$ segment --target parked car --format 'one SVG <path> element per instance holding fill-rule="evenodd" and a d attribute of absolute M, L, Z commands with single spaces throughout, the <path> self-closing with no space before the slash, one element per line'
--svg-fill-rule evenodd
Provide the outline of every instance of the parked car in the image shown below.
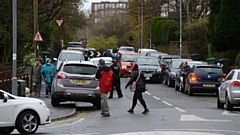
<path fill-rule="evenodd" d="M 120 65 L 120 70 L 121 76 L 126 75 L 130 75 L 132 71 L 132 62 L 133 64 L 140 55 L 138 53 L 132 52 L 123 52 L 119 54 L 121 55 L 119 57 Z"/>
<path fill-rule="evenodd" d="M 99 89 L 99 84 L 97 80 L 95 80 L 95 76 L 98 68 L 99 67 L 92 62 L 88 61 L 68 61 L 62 63 L 53 81 L 52 87 L 52 91 L 51 102 L 52 106 L 57 107 L 59 106 L 60 102 L 71 101 L 89 102 L 93 104 L 96 108 L 100 109 L 101 108 L 100 101 L 100 97 L 101 95 Z"/>
<path fill-rule="evenodd" d="M 22 134 L 31 134 L 35 133 L 38 129 L 39 125 L 49 124 L 51 121 L 50 115 L 50 111 L 44 101 L 40 100 L 40 99 L 24 97 L 19 97 L 6 92 L 0 89 L 0 134 L 10 134 L 15 128 Z"/>
<path fill-rule="evenodd" d="M 128 46 L 121 46 L 118 50 L 118 54 L 119 54 L 123 52 L 135 52 L 135 51 L 134 47 Z"/>
<path fill-rule="evenodd" d="M 223 82 L 219 80 L 224 79 L 225 79 L 226 75 L 224 74 L 222 69 L 220 66 L 214 65 L 194 65 L 191 69 L 191 71 L 189 75 L 188 74 L 187 82 L 185 88 L 185 92 L 188 93 L 189 96 L 191 96 L 195 93 L 216 93 L 218 92 L 218 88 L 221 84 Z"/>
<path fill-rule="evenodd" d="M 91 47 L 88 47 L 83 49 L 84 51 L 83 50 L 85 61 L 87 61 L 91 58 L 96 57 L 94 56 L 98 54 L 97 53 L 96 49 Z M 101 55 L 101 54 L 100 53 L 100 55 Z"/>
<path fill-rule="evenodd" d="M 160 62 L 158 58 L 154 57 L 140 56 L 142 57 L 137 58 L 136 63 L 138 64 L 139 68 L 139 69 L 144 75 L 146 81 L 151 81 L 158 82 L 162 79 L 160 79 L 162 75 L 161 72 Z"/>
<path fill-rule="evenodd" d="M 58 71 L 60 64 L 64 61 L 84 61 L 85 59 L 82 51 L 72 50 L 62 50 L 59 55 L 58 59 L 57 60 L 57 64 L 56 68 Z"/>
<path fill-rule="evenodd" d="M 83 51 L 83 47 L 82 42 L 69 42 L 67 48 L 67 50 L 74 50 Z"/>
<path fill-rule="evenodd" d="M 218 89 L 218 94 L 217 107 L 220 108 L 224 108 L 224 103 L 226 107 L 226 110 L 232 110 L 234 106 L 240 106 L 240 69 L 234 69 L 230 71 L 226 78 L 226 80 L 222 80 L 223 82 Z"/>
<path fill-rule="evenodd" d="M 98 66 L 99 63 L 98 63 L 100 59 L 103 59 L 105 61 L 105 65 L 108 67 L 110 67 L 112 63 L 112 58 L 110 57 L 98 57 L 96 58 L 91 58 L 90 61 L 94 63 L 94 64 Z"/>
<path fill-rule="evenodd" d="M 142 49 L 138 49 L 138 53 L 143 56 L 147 56 L 145 55 L 149 52 L 157 52 L 157 50 L 144 48 Z"/>
<path fill-rule="evenodd" d="M 168 87 L 172 87 L 175 86 L 176 72 L 177 72 L 179 67 L 182 62 L 187 61 L 192 61 L 192 59 L 172 59 L 165 68 L 166 68 L 164 75 L 164 81 L 163 81 L 165 85 L 168 85 Z"/>
<path fill-rule="evenodd" d="M 146 55 L 146 56 L 157 57 L 158 58 L 162 55 L 169 55 L 166 53 L 161 52 L 149 51 L 151 52 L 147 52 Z"/>
<path fill-rule="evenodd" d="M 175 85 L 175 90 L 178 91 L 178 90 L 182 92 L 183 92 L 184 88 L 183 83 L 183 77 L 184 76 L 180 75 L 180 71 L 182 70 L 183 66 L 183 62 L 182 62 L 177 70 L 176 74 Z M 190 68 L 194 65 L 207 65 L 207 62 L 199 61 L 188 61 L 188 66 L 189 64 Z"/>

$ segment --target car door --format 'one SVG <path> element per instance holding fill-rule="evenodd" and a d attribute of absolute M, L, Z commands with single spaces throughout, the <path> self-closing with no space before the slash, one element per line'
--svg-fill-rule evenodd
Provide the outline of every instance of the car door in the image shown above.
<path fill-rule="evenodd" d="M 8 126 L 12 126 L 14 125 L 13 116 L 13 107 L 12 102 L 9 98 L 6 103 L 5 101 L 4 103 L 4 97 L 3 92 L 0 91 L 0 115 L 1 113 L 0 118 L 0 127 Z"/>
<path fill-rule="evenodd" d="M 232 71 L 227 75 L 226 80 L 226 81 L 221 84 L 219 88 L 219 97 L 220 99 L 224 99 L 225 98 L 225 94 L 231 83 L 234 75 L 235 71 Z"/>

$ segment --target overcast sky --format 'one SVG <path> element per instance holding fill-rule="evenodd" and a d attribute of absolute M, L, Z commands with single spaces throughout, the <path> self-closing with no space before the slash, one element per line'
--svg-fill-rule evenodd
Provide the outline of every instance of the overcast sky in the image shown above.
<path fill-rule="evenodd" d="M 128 1 L 126 0 L 86 0 L 89 2 L 85 2 L 84 5 L 84 10 L 88 10 L 89 8 L 89 11 L 91 7 L 91 3 L 94 2 L 99 2 L 104 1 L 104 2 L 108 1 L 113 2 L 124 1 Z"/>

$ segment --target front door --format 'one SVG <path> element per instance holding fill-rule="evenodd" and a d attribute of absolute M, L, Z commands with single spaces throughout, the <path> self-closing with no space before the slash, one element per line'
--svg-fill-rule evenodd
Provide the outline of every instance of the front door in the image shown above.
<path fill-rule="evenodd" d="M 7 102 L 3 102 L 4 99 L 3 92 L 0 91 L 0 115 L 1 113 L 0 118 L 0 127 L 10 126 L 14 126 L 13 115 L 13 107 L 11 99 L 8 99 Z"/>

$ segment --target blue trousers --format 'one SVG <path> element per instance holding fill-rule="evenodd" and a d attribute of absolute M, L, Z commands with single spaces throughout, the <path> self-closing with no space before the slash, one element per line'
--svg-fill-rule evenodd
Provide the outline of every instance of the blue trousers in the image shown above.
<path fill-rule="evenodd" d="M 51 94 L 51 90 L 52 82 L 51 83 L 47 82 L 45 82 L 46 84 L 46 95 L 48 95 L 49 91 Z"/>

